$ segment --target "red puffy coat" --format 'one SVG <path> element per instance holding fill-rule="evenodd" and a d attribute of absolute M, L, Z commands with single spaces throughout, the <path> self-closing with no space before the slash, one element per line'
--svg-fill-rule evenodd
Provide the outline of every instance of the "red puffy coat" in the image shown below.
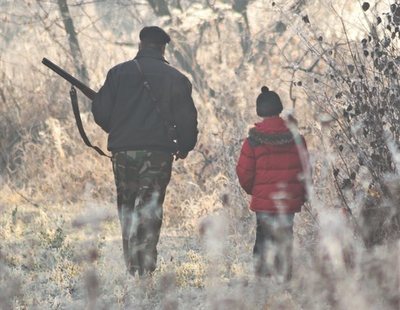
<path fill-rule="evenodd" d="M 302 160 L 304 158 L 308 166 L 308 156 L 304 139 L 301 135 L 297 140 L 287 127 L 283 119 L 278 116 L 264 119 L 262 122 L 255 124 L 254 128 L 250 129 L 248 138 L 244 141 L 238 163 L 236 169 L 240 184 L 247 193 L 252 195 L 252 199 L 250 209 L 257 212 L 278 213 L 292 213 L 299 212 L 306 198 L 306 192 L 305 185 L 302 179 L 304 179 Z M 304 156 L 300 156 L 300 150 L 304 150 Z"/>

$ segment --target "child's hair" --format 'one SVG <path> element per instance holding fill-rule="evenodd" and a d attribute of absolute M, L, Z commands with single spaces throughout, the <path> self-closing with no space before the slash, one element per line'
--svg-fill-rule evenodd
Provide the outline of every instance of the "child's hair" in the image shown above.
<path fill-rule="evenodd" d="M 263 117 L 273 116 L 278 115 L 282 112 L 283 108 L 280 98 L 277 93 L 273 92 L 274 91 L 269 91 L 268 87 L 264 86 L 261 89 L 261 94 L 257 97 L 256 104 L 256 111 L 258 116 Z"/>

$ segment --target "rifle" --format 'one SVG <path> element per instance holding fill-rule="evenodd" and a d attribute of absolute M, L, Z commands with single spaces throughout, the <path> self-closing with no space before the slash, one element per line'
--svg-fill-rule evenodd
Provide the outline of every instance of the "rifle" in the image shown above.
<path fill-rule="evenodd" d="M 46 58 L 42 58 L 42 63 L 49 68 L 76 87 L 80 90 L 81 90 L 83 94 L 91 100 L 93 101 L 95 96 L 97 93 L 93 90 L 74 77 L 58 66 Z"/>
<path fill-rule="evenodd" d="M 72 107 L 78 129 L 81 136 L 85 144 L 90 147 L 96 150 L 100 155 L 105 156 L 111 158 L 111 157 L 104 153 L 99 147 L 92 145 L 87 136 L 84 130 L 82 122 L 80 115 L 78 102 L 77 95 L 75 88 L 76 87 L 88 98 L 93 101 L 97 93 L 93 90 L 77 79 L 55 64 L 46 58 L 42 58 L 42 63 L 59 75 L 66 80 L 72 84 L 71 87 L 70 94 Z"/>

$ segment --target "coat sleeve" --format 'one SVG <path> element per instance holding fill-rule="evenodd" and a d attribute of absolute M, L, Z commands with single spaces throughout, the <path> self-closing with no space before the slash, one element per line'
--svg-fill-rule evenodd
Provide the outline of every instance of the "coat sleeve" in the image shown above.
<path fill-rule="evenodd" d="M 247 194 L 252 194 L 253 185 L 255 176 L 255 169 L 256 163 L 255 156 L 253 148 L 252 148 L 249 143 L 247 138 L 243 144 L 238 162 L 236 167 L 236 171 L 241 187 L 245 190 Z"/>
<path fill-rule="evenodd" d="M 172 97 L 173 102 L 172 107 L 172 111 L 177 131 L 177 136 L 179 151 L 183 153 L 187 153 L 193 149 L 197 141 L 198 130 L 197 127 L 197 112 L 191 95 L 192 91 L 192 86 L 188 79 L 184 76 L 180 76 L 174 83 Z"/>
<path fill-rule="evenodd" d="M 109 133 L 110 129 L 110 121 L 112 112 L 115 102 L 114 102 L 116 90 L 115 82 L 114 80 L 112 71 L 110 70 L 107 75 L 104 85 L 100 89 L 92 103 L 92 111 L 95 121 L 105 132 Z"/>

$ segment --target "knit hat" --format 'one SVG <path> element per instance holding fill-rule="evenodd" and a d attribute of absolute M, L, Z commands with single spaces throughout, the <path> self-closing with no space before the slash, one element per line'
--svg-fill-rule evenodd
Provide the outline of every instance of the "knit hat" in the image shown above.
<path fill-rule="evenodd" d="M 257 97 L 256 104 L 256 111 L 258 116 L 263 117 L 273 116 L 278 115 L 282 112 L 283 108 L 280 98 L 277 93 L 273 92 L 274 91 L 269 91 L 268 87 L 264 86 L 261 89 L 261 94 Z"/>
<path fill-rule="evenodd" d="M 160 45 L 164 45 L 170 42 L 170 37 L 164 30 L 159 27 L 155 26 L 151 26 L 147 27 L 144 27 L 140 32 L 139 37 L 141 41 L 141 42 L 155 44 Z"/>

